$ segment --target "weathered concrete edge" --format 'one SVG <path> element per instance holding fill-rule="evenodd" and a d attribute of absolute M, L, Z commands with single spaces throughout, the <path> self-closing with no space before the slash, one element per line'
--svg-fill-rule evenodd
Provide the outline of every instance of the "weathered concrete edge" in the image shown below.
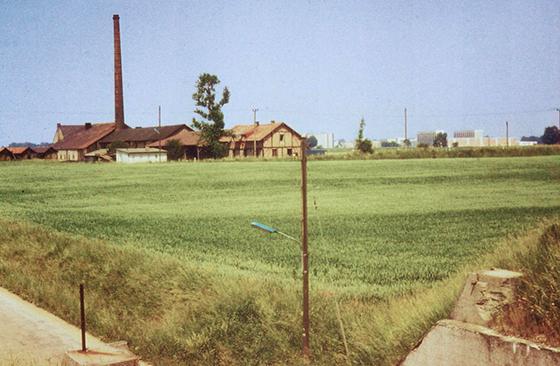
<path fill-rule="evenodd" d="M 470 331 L 476 333 L 480 333 L 488 336 L 497 338 L 504 341 L 504 342 L 521 344 L 537 350 L 541 350 L 549 351 L 555 353 L 560 353 L 560 348 L 556 348 L 532 342 L 528 340 L 511 336 L 504 335 L 490 328 L 474 324 L 459 321 L 450 319 L 444 319 L 437 322 L 434 328 L 439 325 L 459 330 L 465 330 Z M 416 348 L 420 345 L 420 342 Z"/>

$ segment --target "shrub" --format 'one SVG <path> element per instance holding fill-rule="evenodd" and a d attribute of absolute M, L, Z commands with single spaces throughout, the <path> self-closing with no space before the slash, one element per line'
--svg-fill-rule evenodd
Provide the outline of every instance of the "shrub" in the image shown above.
<path fill-rule="evenodd" d="M 370 140 L 366 138 L 358 143 L 357 146 L 358 150 L 363 153 L 367 153 L 369 154 L 373 153 L 373 146 L 371 140 Z"/>
<path fill-rule="evenodd" d="M 171 139 L 173 140 L 169 140 L 166 144 L 165 147 L 167 151 L 167 155 L 169 160 L 179 160 L 183 155 L 183 151 L 181 143 L 177 140 L 175 139 Z"/>

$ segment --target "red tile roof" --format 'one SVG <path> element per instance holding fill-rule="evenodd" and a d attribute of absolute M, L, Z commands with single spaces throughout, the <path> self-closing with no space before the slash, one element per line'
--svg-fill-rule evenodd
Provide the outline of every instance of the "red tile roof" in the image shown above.
<path fill-rule="evenodd" d="M 78 125 L 66 125 L 58 124 L 57 126 L 60 130 L 61 131 L 64 138 L 76 132 L 78 132 L 85 129 L 85 125 L 84 124 Z"/>
<path fill-rule="evenodd" d="M 22 146 L 24 147 L 7 147 L 7 148 L 11 153 L 15 155 L 19 155 L 24 153 L 28 151 L 30 148 L 26 146 Z"/>
<path fill-rule="evenodd" d="M 66 150 L 85 149 L 99 141 L 112 132 L 115 128 L 115 123 L 100 123 L 98 124 L 92 124 L 91 127 L 78 130 L 76 130 L 68 136 L 64 136 L 63 140 L 53 145 L 56 150 Z"/>
<path fill-rule="evenodd" d="M 181 130 L 181 131 L 166 138 L 161 140 L 161 146 L 165 146 L 169 140 L 177 140 L 184 146 L 202 146 L 200 139 L 200 132 L 194 131 Z M 150 147 L 159 147 L 159 142 L 157 141 L 147 145 Z"/>
<path fill-rule="evenodd" d="M 0 155 L 5 154 L 9 155 L 13 159 L 15 158 L 14 155 L 8 148 L 4 147 L 0 147 Z"/>
<path fill-rule="evenodd" d="M 49 151 L 49 150 L 56 151 L 51 145 L 47 146 L 37 146 L 32 148 L 32 150 L 39 154 L 43 154 Z"/>

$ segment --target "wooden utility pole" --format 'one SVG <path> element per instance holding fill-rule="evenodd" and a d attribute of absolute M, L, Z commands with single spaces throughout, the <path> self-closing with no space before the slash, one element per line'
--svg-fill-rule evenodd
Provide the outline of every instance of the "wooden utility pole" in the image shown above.
<path fill-rule="evenodd" d="M 302 138 L 301 145 L 301 170 L 302 212 L 302 235 L 301 242 L 302 246 L 303 288 L 303 327 L 302 350 L 304 359 L 308 361 L 310 356 L 309 337 L 310 328 L 309 305 L 309 296 L 308 245 L 308 224 L 307 219 L 308 215 L 307 208 L 307 168 L 306 145 L 306 140 Z"/>
<path fill-rule="evenodd" d="M 506 123 L 506 147 L 509 147 L 509 124 L 507 120 Z"/>
<path fill-rule="evenodd" d="M 258 110 L 258 108 L 253 108 L 252 111 L 253 111 L 253 115 L 254 125 L 257 125 L 257 121 L 256 114 Z M 256 156 L 257 158 L 257 143 L 255 139 L 254 144 L 253 148 L 254 152 L 253 154 L 255 158 Z"/>
<path fill-rule="evenodd" d="M 407 108 L 404 108 L 404 136 L 405 140 L 408 140 L 407 129 L 408 129 L 407 122 Z"/>
<path fill-rule="evenodd" d="M 161 164 L 161 106 L 158 106 L 158 146 L 160 151 L 158 153 L 159 161 Z"/>

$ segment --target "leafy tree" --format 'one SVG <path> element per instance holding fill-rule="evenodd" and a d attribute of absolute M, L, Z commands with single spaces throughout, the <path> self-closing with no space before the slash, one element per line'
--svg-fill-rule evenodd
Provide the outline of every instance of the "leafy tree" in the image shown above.
<path fill-rule="evenodd" d="M 182 146 L 179 140 L 173 139 L 169 140 L 168 140 L 165 146 L 167 151 L 167 155 L 169 160 L 179 160 L 183 155 L 183 151 Z"/>
<path fill-rule="evenodd" d="M 409 147 L 411 146 L 411 143 L 409 139 L 404 139 L 403 144 L 404 146 Z"/>
<path fill-rule="evenodd" d="M 309 148 L 313 148 L 317 146 L 318 142 L 316 137 L 312 135 L 308 137 L 307 137 L 306 141 L 308 149 Z"/>
<path fill-rule="evenodd" d="M 459 147 L 459 143 L 457 142 L 453 142 L 452 145 L 453 148 L 458 148 Z"/>
<path fill-rule="evenodd" d="M 435 137 L 434 140 L 433 146 L 436 147 L 446 147 L 448 146 L 447 137 L 447 133 L 438 132 Z"/>
<path fill-rule="evenodd" d="M 543 136 L 541 138 L 543 144 L 548 144 L 548 145 L 560 143 L 560 130 L 555 126 L 551 126 L 545 128 Z"/>
<path fill-rule="evenodd" d="M 117 140 L 118 141 L 111 142 L 107 147 L 109 155 L 110 154 L 115 154 L 117 149 L 123 148 L 127 148 L 128 146 L 125 142 Z"/>
<path fill-rule="evenodd" d="M 364 139 L 364 135 L 365 123 L 363 116 L 360 121 L 359 127 L 358 136 L 355 142 L 355 149 L 363 153 L 373 153 L 373 148 L 372 143 L 368 138 Z"/>
<path fill-rule="evenodd" d="M 365 138 L 367 139 L 362 140 L 358 146 L 358 150 L 363 153 L 373 153 L 373 147 L 372 143 L 369 139 Z"/>
<path fill-rule="evenodd" d="M 229 102 L 230 93 L 227 87 L 224 87 L 220 101 L 216 102 L 216 85 L 221 82 L 216 75 L 205 73 L 200 75 L 196 85 L 196 92 L 191 96 L 197 105 L 194 112 L 200 116 L 200 120 L 193 118 L 192 123 L 193 127 L 201 131 L 201 139 L 207 147 L 208 154 L 214 158 L 219 158 L 224 156 L 227 151 L 227 147 L 219 142 L 220 137 L 227 135 L 224 126 L 224 115 L 222 111 L 222 107 Z"/>

